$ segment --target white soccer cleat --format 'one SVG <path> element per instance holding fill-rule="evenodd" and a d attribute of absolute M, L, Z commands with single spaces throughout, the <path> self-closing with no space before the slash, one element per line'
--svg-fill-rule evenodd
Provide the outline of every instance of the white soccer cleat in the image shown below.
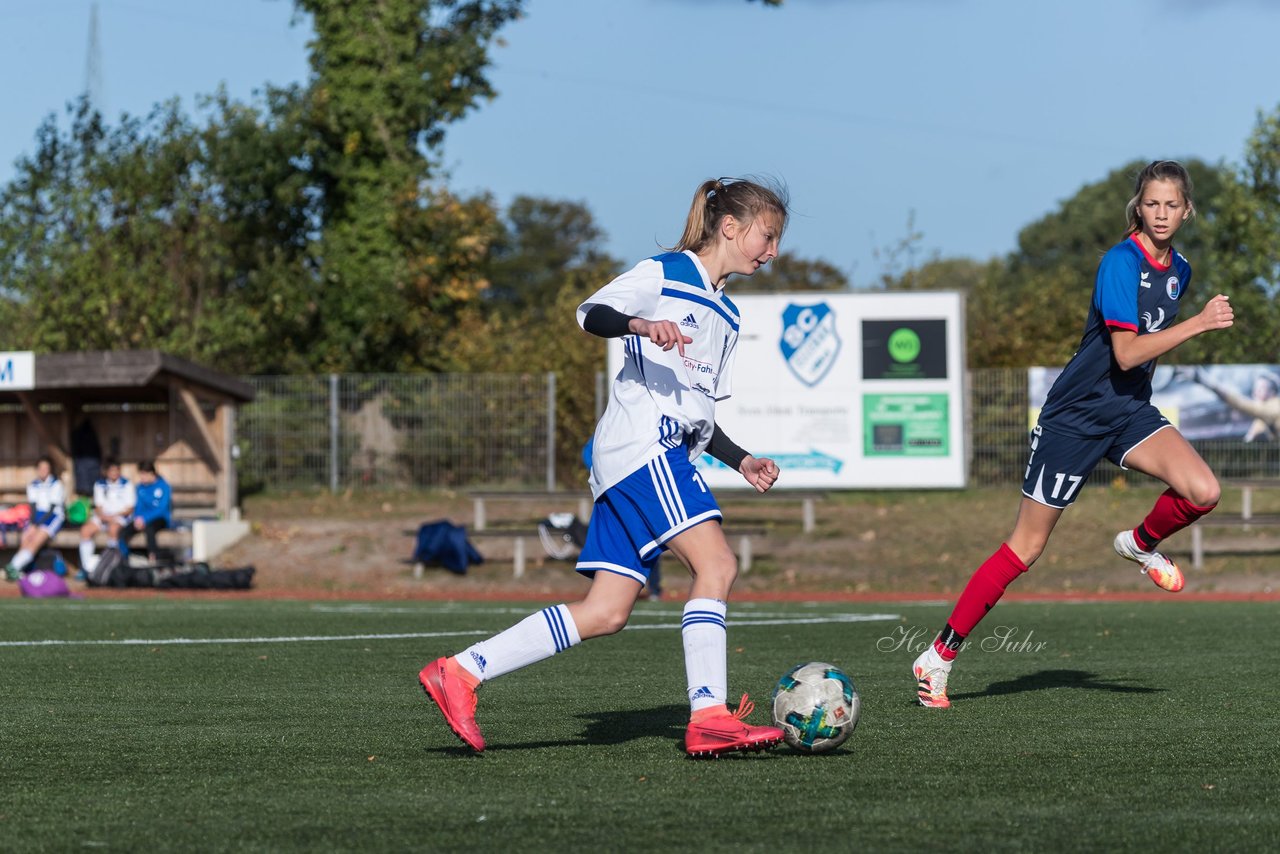
<path fill-rule="evenodd" d="M 1140 564 L 1142 571 L 1159 587 L 1170 592 L 1182 591 L 1185 581 L 1183 575 L 1178 565 L 1157 551 L 1144 551 L 1138 546 L 1131 530 L 1126 530 L 1117 534 L 1114 541 L 1115 551 L 1122 557 Z"/>
<path fill-rule="evenodd" d="M 930 708 L 949 708 L 951 704 L 947 696 L 947 683 L 952 663 L 943 659 L 930 642 L 928 647 L 916 660 L 913 665 L 913 673 L 918 685 L 917 697 L 920 705 Z"/>

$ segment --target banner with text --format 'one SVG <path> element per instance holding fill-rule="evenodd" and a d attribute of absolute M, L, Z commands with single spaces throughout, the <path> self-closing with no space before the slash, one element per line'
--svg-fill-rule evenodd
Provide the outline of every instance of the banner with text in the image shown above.
<path fill-rule="evenodd" d="M 717 421 L 734 441 L 753 454 L 775 459 L 783 472 L 775 488 L 899 488 L 962 487 L 965 483 L 963 371 L 964 365 L 963 302 L 958 292 L 863 294 L 798 293 L 733 295 L 742 317 L 731 398 L 717 404 Z M 696 464 L 712 487 L 747 487 L 741 476 L 704 453 Z M 609 378 L 616 376 L 621 364 L 621 340 L 614 340 L 609 349 Z"/>

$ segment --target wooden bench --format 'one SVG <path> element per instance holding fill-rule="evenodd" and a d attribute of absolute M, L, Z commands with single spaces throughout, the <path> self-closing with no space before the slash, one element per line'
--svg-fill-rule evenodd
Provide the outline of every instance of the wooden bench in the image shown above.
<path fill-rule="evenodd" d="M 214 486 L 172 485 L 172 527 L 157 532 L 157 543 L 163 549 L 178 552 L 191 548 L 193 540 L 191 526 L 193 521 L 204 518 L 217 518 L 216 491 Z M 68 520 L 48 545 L 58 549 L 76 550 L 80 541 L 79 526 L 73 524 Z M 26 485 L 20 487 L 0 487 L 0 504 L 26 503 Z M 17 550 L 20 535 L 16 532 L 6 530 L 0 550 Z M 100 532 L 95 539 L 99 545 L 105 545 L 105 533 Z M 141 534 L 137 534 L 132 550 L 136 551 L 141 544 Z M 80 496 L 72 496 L 72 502 Z"/>
<path fill-rule="evenodd" d="M 584 523 L 589 520 L 593 503 L 591 493 L 580 491 L 473 491 L 468 493 L 473 502 L 473 532 L 484 532 L 487 526 L 487 506 L 489 502 L 501 502 L 521 504 L 536 503 L 546 506 L 560 502 L 560 507 L 554 507 L 549 512 L 562 512 L 563 503 L 572 501 L 577 503 L 577 515 Z"/>
<path fill-rule="evenodd" d="M 530 542 L 540 543 L 539 531 L 535 528 L 490 529 L 468 532 L 468 539 L 510 541 L 512 550 L 513 577 L 519 579 L 525 575 L 528 559 Z M 744 573 L 750 571 L 753 563 L 756 543 L 768 535 L 766 528 L 726 528 L 725 534 L 731 545 L 737 543 L 737 554 L 740 571 Z M 425 565 L 420 562 L 413 562 L 413 577 L 421 579 L 425 572 Z M 404 533 L 410 536 L 417 536 L 417 530 L 409 530 Z"/>
<path fill-rule="evenodd" d="M 768 493 L 761 494 L 749 489 L 724 489 L 716 493 L 717 500 L 722 506 L 728 503 L 741 501 L 744 505 L 751 502 L 783 503 L 800 500 L 802 512 L 802 532 L 811 534 L 816 528 L 815 502 L 827 500 L 828 494 L 824 491 L 816 491 L 777 489 L 771 489 Z"/>
<path fill-rule="evenodd" d="M 474 491 L 467 494 L 473 501 L 473 532 L 485 531 L 488 523 L 487 510 L 489 502 L 527 503 L 536 502 L 545 506 L 560 502 L 577 501 L 577 516 L 584 522 L 589 521 L 592 505 L 592 497 L 589 492 L 575 491 Z M 743 501 L 779 503 L 783 502 L 800 501 L 802 511 L 802 529 L 804 533 L 812 533 L 816 527 L 815 502 L 826 500 L 828 493 L 820 491 L 785 490 L 773 490 L 762 495 L 752 490 L 736 489 L 717 492 L 717 499 L 720 504 Z"/>
<path fill-rule="evenodd" d="M 1238 529 L 1244 532 L 1260 529 L 1280 527 L 1280 514 L 1255 514 L 1253 510 L 1253 495 L 1256 490 L 1280 488 L 1280 479 L 1225 480 L 1222 485 L 1227 488 L 1237 488 L 1241 490 L 1241 510 L 1238 515 L 1221 512 L 1215 512 L 1199 520 L 1190 527 L 1192 562 L 1192 568 L 1202 569 L 1205 552 L 1220 551 L 1251 552 L 1263 553 L 1280 551 L 1280 541 L 1266 540 L 1246 544 L 1238 542 L 1230 545 L 1211 545 L 1206 543 L 1204 533 L 1208 529 Z"/>

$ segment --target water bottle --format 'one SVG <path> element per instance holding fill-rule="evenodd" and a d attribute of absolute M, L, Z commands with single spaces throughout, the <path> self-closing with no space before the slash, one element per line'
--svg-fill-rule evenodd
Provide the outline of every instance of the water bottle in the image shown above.
<path fill-rule="evenodd" d="M 63 558 L 60 553 L 55 553 L 53 564 L 53 570 L 56 575 L 61 577 L 67 575 L 67 566 Z"/>

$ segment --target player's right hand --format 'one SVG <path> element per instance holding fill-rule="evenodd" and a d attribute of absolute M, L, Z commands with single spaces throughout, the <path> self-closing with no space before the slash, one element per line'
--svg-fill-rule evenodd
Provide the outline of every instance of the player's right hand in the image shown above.
<path fill-rule="evenodd" d="M 1199 316 L 1206 331 L 1229 328 L 1234 324 L 1234 313 L 1228 295 L 1218 294 L 1208 301 Z"/>
<path fill-rule="evenodd" d="M 650 321 L 637 318 L 632 323 L 633 331 L 637 334 L 647 338 L 653 343 L 659 346 L 665 351 L 669 351 L 673 346 L 677 348 L 680 355 L 684 356 L 684 346 L 692 342 L 692 338 L 684 335 L 679 326 L 672 320 Z"/>

